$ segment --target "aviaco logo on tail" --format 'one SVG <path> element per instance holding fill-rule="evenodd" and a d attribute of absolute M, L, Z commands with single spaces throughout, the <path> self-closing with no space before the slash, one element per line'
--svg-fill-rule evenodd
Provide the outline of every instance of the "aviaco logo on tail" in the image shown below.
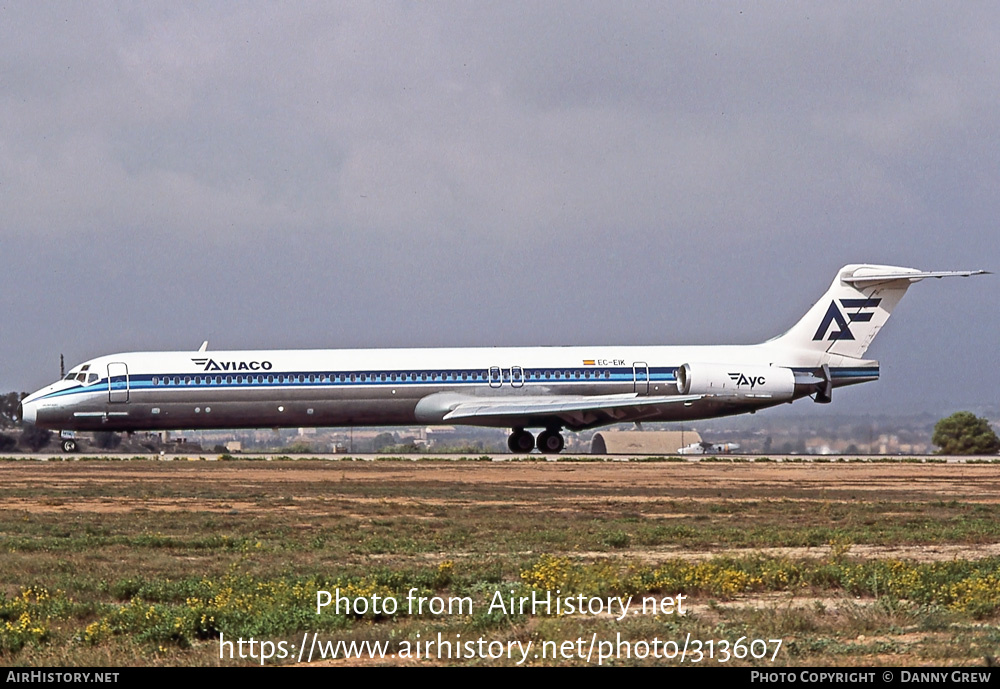
<path fill-rule="evenodd" d="M 200 358 L 191 360 L 196 364 L 203 367 L 203 371 L 246 371 L 271 370 L 273 364 L 269 361 L 225 361 L 217 362 L 212 359 L 206 359 Z"/>
<path fill-rule="evenodd" d="M 765 376 L 747 376 L 744 374 L 737 372 L 731 372 L 727 375 L 736 383 L 737 387 L 744 386 L 749 386 L 752 391 L 756 386 L 765 384 Z"/>
<path fill-rule="evenodd" d="M 848 313 L 846 319 L 843 312 L 837 307 L 836 300 L 831 300 L 830 305 L 813 338 L 814 341 L 822 340 L 829 330 L 828 340 L 855 340 L 854 336 L 850 329 L 849 323 L 862 322 L 870 322 L 874 314 L 869 311 L 861 311 L 865 309 L 872 309 L 878 306 L 881 301 L 881 298 L 865 298 L 861 299 L 838 299 L 844 309 L 856 309 L 856 313 Z M 830 330 L 833 323 L 837 325 L 837 330 Z"/>

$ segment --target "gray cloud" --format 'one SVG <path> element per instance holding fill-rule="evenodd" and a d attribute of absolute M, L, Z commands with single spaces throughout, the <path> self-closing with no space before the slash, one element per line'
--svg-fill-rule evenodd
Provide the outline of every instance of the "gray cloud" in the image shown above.
<path fill-rule="evenodd" d="M 15 324 L 0 344 L 0 388 L 33 388 L 47 381 L 59 350 L 74 361 L 115 349 L 193 347 L 209 334 L 219 346 L 357 346 L 752 341 L 772 336 L 799 317 L 845 262 L 874 261 L 932 268 L 997 267 L 999 10 L 985 4 L 949 11 L 937 4 L 819 5 L 815 4 L 591 3 L 387 3 L 18 5 L 0 9 L 0 254 L 4 266 L 5 322 Z M 885 362 L 885 380 L 857 399 L 934 404 L 945 396 L 986 404 L 1000 381 L 987 344 L 996 339 L 996 279 L 917 286 L 871 352 Z"/>

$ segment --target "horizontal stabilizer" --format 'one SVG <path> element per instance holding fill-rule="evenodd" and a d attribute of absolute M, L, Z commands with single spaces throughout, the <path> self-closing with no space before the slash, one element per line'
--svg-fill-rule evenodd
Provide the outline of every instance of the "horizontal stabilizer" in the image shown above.
<path fill-rule="evenodd" d="M 983 270 L 967 271 L 932 271 L 920 272 L 916 271 L 898 272 L 875 272 L 867 275 L 865 269 L 861 269 L 854 275 L 840 278 L 845 282 L 856 285 L 866 285 L 897 280 L 906 280 L 912 283 L 929 278 L 960 277 L 967 277 L 976 275 L 991 274 L 990 271 Z"/>

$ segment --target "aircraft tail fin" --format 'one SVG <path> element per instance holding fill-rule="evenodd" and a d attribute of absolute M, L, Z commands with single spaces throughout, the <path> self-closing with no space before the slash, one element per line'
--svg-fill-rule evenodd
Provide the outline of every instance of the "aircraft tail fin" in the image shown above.
<path fill-rule="evenodd" d="M 946 271 L 926 272 L 902 267 L 862 264 L 852 264 L 842 268 L 825 294 L 791 329 L 770 342 L 784 347 L 815 352 L 820 355 L 837 355 L 858 359 L 862 357 L 910 285 L 923 279 L 984 274 L 989 271 Z"/>

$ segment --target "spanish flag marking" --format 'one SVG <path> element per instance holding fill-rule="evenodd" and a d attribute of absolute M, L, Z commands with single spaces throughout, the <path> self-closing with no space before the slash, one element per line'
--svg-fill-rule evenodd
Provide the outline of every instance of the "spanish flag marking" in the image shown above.
<path fill-rule="evenodd" d="M 583 360 L 583 365 L 588 366 L 594 366 L 595 364 L 595 360 Z"/>

